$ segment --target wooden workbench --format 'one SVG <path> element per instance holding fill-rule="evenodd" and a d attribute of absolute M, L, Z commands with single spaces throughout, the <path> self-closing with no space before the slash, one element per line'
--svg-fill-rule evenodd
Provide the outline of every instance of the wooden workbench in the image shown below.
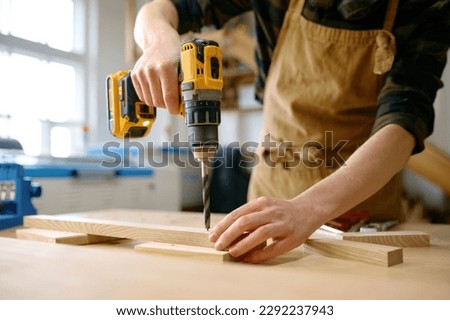
<path fill-rule="evenodd" d="M 81 246 L 46 243 L 15 239 L 13 230 L 0 231 L 0 299 L 203 299 L 260 299 L 265 300 L 294 299 L 450 299 L 450 225 L 434 225 L 425 223 L 403 224 L 397 229 L 426 231 L 430 233 L 432 245 L 428 248 L 404 248 L 404 263 L 389 268 L 358 262 L 330 258 L 315 254 L 304 254 L 301 247 L 261 265 L 253 265 L 231 262 L 222 263 L 202 259 L 154 254 L 137 253 L 132 249 L 136 241 L 126 240 Z M 109 210 L 72 215 L 90 218 L 173 225 L 200 227 L 203 220 L 200 213 L 163 212 L 127 210 Z M 221 219 L 222 215 L 212 215 L 212 225 Z"/>

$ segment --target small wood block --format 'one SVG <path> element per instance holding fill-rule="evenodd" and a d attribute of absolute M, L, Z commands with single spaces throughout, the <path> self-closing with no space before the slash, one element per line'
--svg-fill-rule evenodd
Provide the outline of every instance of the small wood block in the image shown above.
<path fill-rule="evenodd" d="M 77 245 L 83 245 L 104 242 L 118 240 L 119 238 L 100 236 L 80 233 L 61 231 L 50 230 L 31 228 L 24 229 L 20 229 L 16 230 L 16 238 L 19 239 L 32 240 L 50 243 L 72 244 Z"/>
<path fill-rule="evenodd" d="M 33 216 L 24 216 L 24 226 L 29 227 L 52 230 L 65 231 L 110 237 L 159 242 L 214 248 L 214 244 L 208 240 L 209 233 L 204 229 L 174 226 L 158 225 L 102 220 L 77 218 L 71 217 L 43 215 L 37 215 Z"/>
<path fill-rule="evenodd" d="M 137 245 L 134 248 L 136 252 L 147 253 L 159 253 L 168 255 L 172 255 L 190 257 L 195 257 L 205 259 L 209 259 L 223 262 L 226 261 L 236 261 L 227 251 L 218 251 L 213 248 L 200 247 L 183 245 L 153 242 L 149 242 Z"/>
<path fill-rule="evenodd" d="M 390 246 L 405 247 L 428 247 L 430 244 L 430 237 L 428 233 L 417 231 L 386 231 L 382 232 L 365 233 L 357 232 L 352 232 L 335 235 L 337 239 L 339 239 L 363 242 L 369 243 L 386 245 Z"/>
<path fill-rule="evenodd" d="M 315 240 L 307 240 L 304 245 L 304 250 L 307 252 L 312 252 L 322 254 L 326 256 L 351 260 L 355 260 L 377 265 L 387 266 L 388 267 L 399 264 L 403 262 L 403 252 L 402 248 L 351 241 L 335 239 L 317 239 Z"/>

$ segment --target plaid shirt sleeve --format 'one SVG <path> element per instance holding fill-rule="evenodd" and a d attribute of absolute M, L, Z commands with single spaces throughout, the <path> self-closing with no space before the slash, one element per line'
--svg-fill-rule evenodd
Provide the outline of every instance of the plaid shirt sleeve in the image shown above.
<path fill-rule="evenodd" d="M 212 0 L 200 0 L 196 1 L 182 0 L 171 0 L 176 7 L 179 17 L 179 25 L 178 30 L 180 34 L 190 31 L 198 32 L 204 26 L 214 25 L 217 28 L 221 28 L 229 19 L 252 9 L 251 1 L 239 0 L 232 1 Z"/>
<path fill-rule="evenodd" d="M 417 153 L 424 149 L 424 139 L 433 132 L 434 116 L 433 105 L 437 92 L 443 85 L 440 79 L 445 66 L 450 42 L 450 4 L 449 0 L 428 1 L 411 0 L 400 2 L 394 29 L 397 46 L 397 54 L 392 70 L 387 74 L 385 83 L 379 96 L 378 102 L 379 106 L 376 120 L 373 129 L 373 133 L 388 124 L 395 123 L 409 131 L 416 138 L 416 144 L 412 154 Z"/>

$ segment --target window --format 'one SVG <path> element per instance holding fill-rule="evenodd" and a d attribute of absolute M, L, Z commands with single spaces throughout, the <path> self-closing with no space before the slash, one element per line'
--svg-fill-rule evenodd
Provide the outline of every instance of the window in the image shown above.
<path fill-rule="evenodd" d="M 86 97 L 84 84 L 86 64 L 85 43 L 86 37 L 84 0 L 0 0 L 0 136 L 19 139 L 27 155 L 50 155 L 64 157 L 79 153 L 83 150 Z"/>

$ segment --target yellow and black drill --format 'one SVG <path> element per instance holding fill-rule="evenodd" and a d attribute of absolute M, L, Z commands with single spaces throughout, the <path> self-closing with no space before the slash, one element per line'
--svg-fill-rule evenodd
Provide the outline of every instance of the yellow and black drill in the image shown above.
<path fill-rule="evenodd" d="M 218 129 L 221 119 L 220 112 L 223 84 L 222 61 L 222 53 L 218 44 L 214 41 L 198 39 L 192 39 L 182 43 L 181 48 L 180 71 L 180 115 L 184 117 L 188 130 L 188 136 L 189 146 L 194 156 L 201 164 L 203 189 L 204 221 L 206 229 L 210 229 L 209 162 L 216 153 L 218 146 Z M 156 118 L 156 108 L 140 101 L 133 86 L 129 71 L 120 71 L 108 76 L 107 81 L 107 90 L 109 130 L 117 138 L 140 138 L 145 136 L 149 133 Z"/>

